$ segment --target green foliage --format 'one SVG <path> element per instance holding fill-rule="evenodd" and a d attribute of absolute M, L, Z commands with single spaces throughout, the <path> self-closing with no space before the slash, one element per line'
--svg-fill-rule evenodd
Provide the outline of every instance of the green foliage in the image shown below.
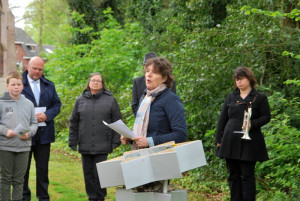
<path fill-rule="evenodd" d="M 83 31 L 81 31 L 85 29 L 83 28 L 89 27 L 89 30 L 92 31 L 97 32 L 98 30 L 98 22 L 96 22 L 100 19 L 97 17 L 100 14 L 94 4 L 93 0 L 84 0 L 86 1 L 78 0 L 68 0 L 68 4 L 73 14 L 76 13 L 82 17 L 79 21 L 78 18 L 72 18 L 71 24 L 73 28 L 77 29 L 77 31 L 73 31 L 72 34 L 72 38 L 71 43 L 76 44 L 83 44 L 90 43 L 92 39 L 91 38 L 89 34 L 89 32 Z"/>
<path fill-rule="evenodd" d="M 124 3 L 123 1 L 117 0 L 104 1 L 86 0 L 67 0 L 69 6 L 71 11 L 78 13 L 83 16 L 82 20 L 86 23 L 82 23 L 73 19 L 71 22 L 72 27 L 80 30 L 72 32 L 72 37 L 70 41 L 74 44 L 86 44 L 92 42 L 93 39 L 89 37 L 88 33 L 79 31 L 86 26 L 93 28 L 91 30 L 92 33 L 96 33 L 101 30 L 101 26 L 104 21 L 106 21 L 106 16 L 105 10 L 110 9 L 114 12 L 110 14 L 114 16 L 114 19 L 117 19 L 118 23 L 123 23 L 123 16 L 120 11 Z"/>
<path fill-rule="evenodd" d="M 258 79 L 260 85 L 265 84 L 273 84 L 274 75 L 281 73 L 280 82 L 276 76 L 277 84 L 286 80 L 288 75 L 284 76 L 286 69 L 293 69 L 292 72 L 297 71 L 297 67 L 285 63 L 286 58 L 281 56 L 280 52 L 284 50 L 287 45 L 284 41 L 279 41 L 280 29 L 276 28 L 279 24 L 276 21 L 257 16 L 244 16 L 237 10 L 233 7 L 228 7 L 229 15 L 224 23 L 216 28 L 206 30 L 199 32 L 194 32 L 186 36 L 185 40 L 181 44 L 181 48 L 167 55 L 174 63 L 176 73 L 180 96 L 184 102 L 187 114 L 190 135 L 190 139 L 202 139 L 206 130 L 214 127 L 217 117 L 226 94 L 233 90 L 233 85 L 232 74 L 233 70 L 239 66 L 248 66 L 253 69 Z M 278 46 L 279 42 L 282 45 Z"/>
<path fill-rule="evenodd" d="M 181 41 L 184 39 L 187 32 L 191 32 L 196 29 L 216 26 L 224 20 L 226 16 L 226 5 L 229 0 L 218 0 L 210 1 L 194 0 L 190 1 L 174 0 L 167 1 L 165 0 L 151 0 L 143 1 L 129 0 L 126 5 L 125 14 L 127 22 L 138 21 L 144 29 L 144 35 L 145 37 L 143 42 L 150 50 L 154 50 L 157 52 L 162 52 L 166 51 L 171 52 L 178 48 Z"/>
<path fill-rule="evenodd" d="M 290 114 L 294 113 L 298 118 L 300 115 L 300 101 L 299 97 L 296 99 L 285 99 L 278 91 L 271 96 L 269 98 L 270 105 L 272 110 L 272 117 L 271 122 L 264 127 L 263 131 L 264 133 L 270 160 L 257 165 L 257 172 L 259 183 L 258 187 L 262 190 L 267 190 L 272 191 L 278 194 L 280 192 L 290 194 L 293 200 L 298 200 L 300 197 L 300 193 L 298 188 L 300 184 L 299 178 L 300 174 L 299 157 L 300 159 L 300 130 L 290 126 Z"/>
<path fill-rule="evenodd" d="M 285 81 L 285 84 L 296 84 L 294 85 L 299 86 L 300 84 L 300 80 L 299 80 L 293 79 L 295 80 L 289 80 Z"/>
<path fill-rule="evenodd" d="M 41 0 L 33 0 L 27 7 L 27 9 L 23 17 L 25 21 L 26 26 L 25 27 L 26 32 L 37 42 L 40 40 L 40 31 L 41 25 L 43 29 L 42 38 L 43 44 L 53 45 L 57 44 L 61 44 L 65 43 L 66 39 L 70 37 L 69 33 L 67 29 L 67 25 L 69 24 L 69 11 L 68 6 L 66 0 L 62 0 L 58 1 L 54 0 L 43 0 L 42 3 L 43 5 L 41 9 L 40 3 L 41 5 Z M 43 17 L 43 19 L 40 18 Z"/>
<path fill-rule="evenodd" d="M 286 50 L 299 51 L 296 47 L 299 43 L 299 35 L 285 30 L 284 34 L 279 20 L 275 18 L 268 18 L 257 15 L 243 15 L 244 11 L 239 12 L 234 5 L 227 7 L 229 15 L 224 23 L 215 28 L 192 33 L 186 36 L 179 49 L 168 54 L 175 66 L 176 79 L 178 84 L 180 97 L 184 101 L 189 129 L 189 139 L 203 139 L 205 151 L 209 165 L 190 172 L 188 176 L 178 181 L 182 185 L 189 188 L 207 191 L 228 191 L 225 180 L 226 176 L 224 162 L 214 156 L 214 130 L 208 130 L 215 127 L 221 106 L 226 94 L 233 90 L 232 72 L 237 66 L 244 65 L 251 67 L 258 78 L 259 90 L 267 94 L 273 93 L 262 86 L 270 86 L 273 90 L 280 87 L 283 95 L 292 100 L 286 101 L 284 106 L 276 97 L 272 103 L 278 107 L 278 114 L 287 113 L 285 121 L 273 120 L 266 128 L 269 132 L 274 124 L 285 131 L 277 130 L 272 130 L 272 134 L 266 134 L 284 140 L 270 141 L 266 139 L 272 153 L 281 151 L 280 155 L 282 159 L 273 158 L 269 161 L 276 161 L 273 169 L 273 162 L 259 164 L 257 168 L 258 189 L 260 193 L 258 197 L 263 200 L 268 199 L 278 200 L 297 197 L 298 190 L 293 187 L 299 186 L 296 178 L 299 178 L 299 164 L 298 160 L 299 156 L 299 139 L 299 134 L 297 122 L 299 122 L 299 87 L 291 85 L 287 86 L 282 83 L 287 79 L 295 79 L 286 83 L 298 83 L 299 73 L 299 61 L 294 57 L 288 57 L 281 53 Z M 284 165 L 285 152 L 290 150 L 289 147 L 296 148 L 286 156 L 292 161 L 289 165 Z M 266 180 L 266 175 L 270 166 L 273 171 Z M 218 181 L 217 185 L 208 185 L 212 180 Z M 281 145 L 287 137 L 289 143 L 285 146 Z M 295 37 L 295 45 L 288 37 Z M 298 34 L 300 30 L 293 30 Z M 264 193 L 268 189 L 271 193 Z M 265 169 L 261 170 L 261 164 Z M 281 175 L 285 175 L 280 181 Z M 294 145 L 289 144 L 294 141 Z M 204 184 L 205 188 L 199 184 Z"/>
<path fill-rule="evenodd" d="M 298 21 L 300 20 L 300 10 L 296 8 L 294 8 L 291 12 L 285 13 L 283 13 L 279 11 L 271 11 L 254 8 L 249 7 L 251 6 L 246 6 L 241 9 L 243 12 L 244 10 L 246 14 L 256 13 L 261 14 L 272 17 L 278 17 L 280 18 L 287 17 L 291 19 L 295 19 L 293 20 Z"/>
<path fill-rule="evenodd" d="M 272 109 L 272 121 L 264 127 L 264 131 L 271 160 L 257 165 L 257 173 L 259 196 L 260 200 L 269 200 L 292 199 L 297 198 L 298 190 L 294 187 L 299 185 L 296 179 L 299 175 L 299 109 L 299 68 L 300 62 L 298 58 L 299 53 L 300 35 L 297 26 L 284 26 L 280 17 L 282 12 L 292 8 L 293 0 L 279 1 L 239 0 L 224 1 L 218 0 L 210 1 L 198 0 L 184 1 L 178 0 L 123 1 L 122 15 L 127 16 L 124 20 L 125 24 L 120 24 L 113 14 L 114 9 L 106 9 L 103 14 L 103 21 L 97 22 L 98 30 L 86 21 L 85 14 L 72 12 L 73 20 L 81 26 L 68 27 L 71 33 L 82 33 L 88 43 L 63 44 L 57 47 L 54 54 L 50 57 L 46 67 L 47 76 L 54 81 L 63 104 L 62 110 L 57 119 L 59 141 L 66 145 L 68 138 L 68 120 L 76 97 L 80 95 L 85 86 L 90 73 L 98 71 L 102 74 L 107 87 L 115 96 L 120 106 L 124 121 L 131 127 L 134 120 L 130 106 L 132 81 L 134 77 L 140 75 L 142 70 L 141 63 L 144 53 L 154 51 L 170 60 L 173 66 L 173 71 L 176 76 L 177 91 L 184 104 L 188 126 L 188 140 L 202 140 L 207 160 L 209 165 L 189 172 L 184 178 L 175 182 L 189 189 L 197 190 L 209 194 L 222 194 L 228 199 L 228 186 L 226 181 L 227 175 L 224 161 L 215 157 L 214 133 L 220 110 L 226 95 L 234 89 L 232 76 L 233 70 L 239 66 L 248 66 L 254 71 L 257 78 L 260 91 L 268 95 Z M 110 155 L 110 159 L 120 155 L 130 146 L 121 146 Z M 216 16 L 213 9 L 223 9 L 226 4 L 226 15 Z M 220 4 L 221 8 L 213 8 L 216 3 Z M 297 14 L 293 13 L 293 20 L 297 18 Z"/>
<path fill-rule="evenodd" d="M 48 63 L 46 64 L 47 74 L 50 79 L 56 83 L 56 87 L 63 104 L 61 112 L 57 118 L 58 126 L 58 131 L 63 133 L 64 139 L 66 139 L 67 131 L 64 129 L 68 127 L 68 122 L 75 100 L 82 92 L 87 82 L 90 73 L 97 72 L 101 73 L 107 88 L 114 93 L 124 116 L 126 121 L 132 122 L 133 117 L 127 118 L 131 112 L 130 102 L 131 98 L 130 94 L 132 81 L 137 71 L 142 71 L 140 63 L 140 59 L 145 51 L 138 39 L 142 33 L 137 23 L 127 24 L 123 30 L 113 17 L 107 12 L 107 20 L 103 26 L 104 27 L 98 34 L 102 37 L 99 39 L 93 39 L 90 44 L 72 45 L 65 45 L 57 47 L 55 51 L 51 56 Z"/>

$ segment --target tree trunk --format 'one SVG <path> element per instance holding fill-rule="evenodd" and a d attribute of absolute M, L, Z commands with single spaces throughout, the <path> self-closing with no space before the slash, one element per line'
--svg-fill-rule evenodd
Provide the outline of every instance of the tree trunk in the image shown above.
<path fill-rule="evenodd" d="M 43 44 L 42 41 L 43 29 L 44 19 L 43 15 L 44 11 L 43 6 L 43 0 L 40 0 L 40 14 L 39 18 L 40 16 L 39 29 L 39 54 L 40 56 L 43 50 L 42 47 Z"/>

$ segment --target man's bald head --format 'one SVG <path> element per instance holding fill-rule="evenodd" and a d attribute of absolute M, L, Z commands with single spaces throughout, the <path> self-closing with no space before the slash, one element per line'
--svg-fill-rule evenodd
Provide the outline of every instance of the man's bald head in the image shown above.
<path fill-rule="evenodd" d="M 33 57 L 32 57 L 29 62 L 28 65 L 32 65 L 36 64 L 42 66 L 44 66 L 44 62 L 42 58 L 37 56 Z"/>
<path fill-rule="evenodd" d="M 28 64 L 28 66 L 27 68 L 29 77 L 33 80 L 37 80 L 41 78 L 43 73 L 44 66 L 44 62 L 43 59 L 37 56 L 36 56 L 32 58 L 31 58 Z"/>

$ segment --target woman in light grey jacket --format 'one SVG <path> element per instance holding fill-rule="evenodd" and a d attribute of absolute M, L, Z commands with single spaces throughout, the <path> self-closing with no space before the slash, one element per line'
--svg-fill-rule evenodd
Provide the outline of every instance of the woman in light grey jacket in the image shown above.
<path fill-rule="evenodd" d="M 25 175 L 28 163 L 28 158 L 31 145 L 31 137 L 35 134 L 38 127 L 33 104 L 21 94 L 23 88 L 22 77 L 18 72 L 11 72 L 7 79 L 7 86 L 8 92 L 5 92 L 0 98 L 0 200 L 5 201 L 10 200 L 17 201 L 22 199 L 24 176 Z M 22 129 L 17 132 L 17 127 Z M 11 186 L 12 188 L 12 194 L 11 191 Z"/>

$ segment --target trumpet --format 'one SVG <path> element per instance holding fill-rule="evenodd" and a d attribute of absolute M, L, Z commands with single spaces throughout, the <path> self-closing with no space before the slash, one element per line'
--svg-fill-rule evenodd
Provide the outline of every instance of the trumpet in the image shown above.
<path fill-rule="evenodd" d="M 240 133 L 245 134 L 240 138 L 247 140 L 251 140 L 250 136 L 249 135 L 250 120 L 252 113 L 252 109 L 250 108 L 248 108 L 248 111 L 244 111 L 243 125 L 242 130 L 243 131 L 234 131 L 234 133 Z"/>

